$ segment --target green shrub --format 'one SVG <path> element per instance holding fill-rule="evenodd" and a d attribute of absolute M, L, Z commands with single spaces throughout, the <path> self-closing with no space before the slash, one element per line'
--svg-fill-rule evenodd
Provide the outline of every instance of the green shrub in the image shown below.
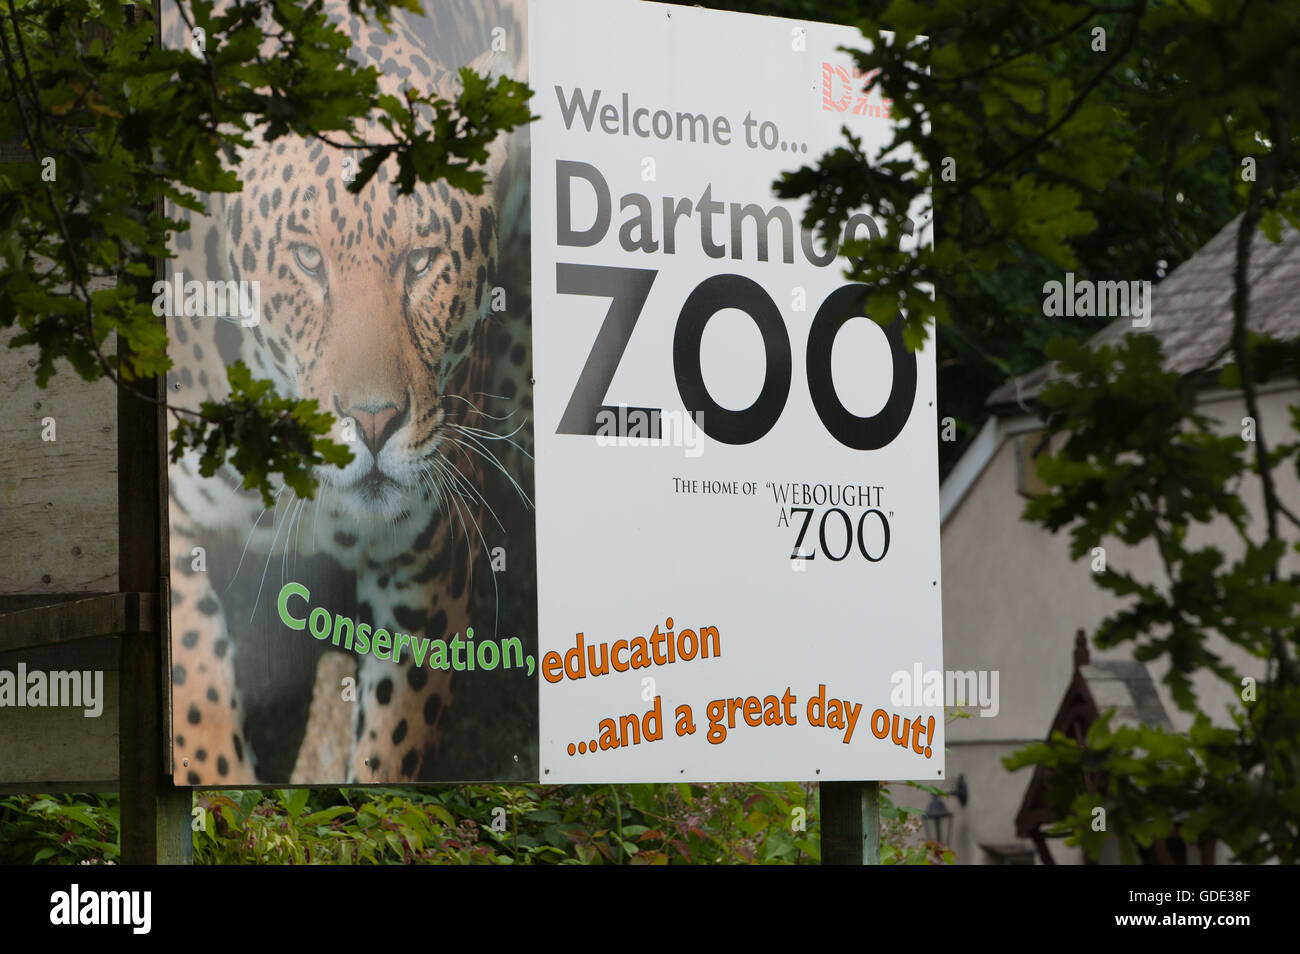
<path fill-rule="evenodd" d="M 119 852 L 118 799 L 116 795 L 81 794 L 57 795 L 16 795 L 0 797 L 0 864 L 43 864 L 114 863 Z"/>
<path fill-rule="evenodd" d="M 821 859 L 816 786 L 793 783 L 734 783 L 699 785 L 680 783 L 584 786 L 451 785 L 432 788 L 298 789 L 195 792 L 194 838 L 196 864 L 816 864 Z M 0 798 L 0 862 L 23 864 L 113 863 L 118 857 L 118 801 L 115 795 L 17 795 Z M 896 807 L 882 785 L 882 853 L 885 863 L 919 864 L 952 863 L 952 852 L 921 838 L 918 809 Z"/>

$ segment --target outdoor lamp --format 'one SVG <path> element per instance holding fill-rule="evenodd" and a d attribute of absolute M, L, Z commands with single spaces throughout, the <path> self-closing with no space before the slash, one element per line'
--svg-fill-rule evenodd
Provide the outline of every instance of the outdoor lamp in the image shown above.
<path fill-rule="evenodd" d="M 951 829 L 952 813 L 948 810 L 944 801 L 937 795 L 933 795 L 926 810 L 924 817 L 924 823 L 927 835 L 930 840 L 945 845 Z"/>
<path fill-rule="evenodd" d="M 952 815 L 943 798 L 936 794 L 932 796 L 924 815 L 925 830 L 929 839 L 944 845 L 948 844 L 951 833 Z M 946 794 L 955 796 L 963 807 L 967 802 L 968 794 L 964 775 L 959 775 L 954 790 Z"/>

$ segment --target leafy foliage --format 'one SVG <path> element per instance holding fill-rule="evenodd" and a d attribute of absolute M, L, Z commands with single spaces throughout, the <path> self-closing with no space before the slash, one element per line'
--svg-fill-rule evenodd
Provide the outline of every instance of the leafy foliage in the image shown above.
<path fill-rule="evenodd" d="M 1190 731 L 1178 734 L 1143 725 L 1111 728 L 1109 716 L 1096 721 L 1083 744 L 1057 733 L 1049 742 L 1034 744 L 1005 760 L 1009 769 L 1040 765 L 1049 769 L 1047 801 L 1062 821 L 1055 829 L 1096 857 L 1109 834 L 1115 836 L 1126 861 L 1175 831 L 1187 842 L 1208 834 L 1224 840 L 1243 862 L 1300 860 L 1300 766 L 1294 741 L 1300 737 L 1300 574 L 1283 566 L 1287 545 L 1273 526 L 1263 535 L 1249 517 L 1241 493 L 1248 477 L 1290 462 L 1300 468 L 1300 442 L 1288 443 L 1253 461 L 1240 434 L 1220 435 L 1195 407 L 1197 380 L 1165 371 L 1157 339 L 1135 334 L 1117 348 L 1057 344 L 1051 351 L 1066 379 L 1050 385 L 1042 395 L 1052 433 L 1065 436 L 1057 452 L 1040 457 L 1039 472 L 1052 491 L 1028 502 L 1025 515 L 1053 531 L 1068 527 L 1076 560 L 1112 537 L 1132 546 L 1147 541 L 1155 546 L 1167 579 L 1153 582 L 1108 564 L 1097 583 L 1120 600 L 1122 607 L 1103 621 L 1094 639 L 1102 648 L 1131 644 L 1134 659 L 1167 661 L 1165 678 L 1177 707 L 1195 715 Z M 1240 694 L 1243 704 L 1229 708 L 1230 727 L 1215 726 L 1200 708 L 1193 677 L 1208 671 Z M 1295 348 L 1255 338 L 1246 355 L 1260 369 L 1283 373 Z M 1217 646 L 1236 647 L 1251 659 L 1267 660 L 1267 679 L 1245 678 Z M 1231 534 L 1231 549 L 1216 544 L 1201 530 L 1212 522 Z M 1243 368 L 1234 362 L 1221 374 L 1221 383 L 1241 385 Z M 1092 830 L 1092 810 L 1107 808 L 1107 832 Z M 1291 407 L 1293 428 L 1300 422 L 1299 405 Z"/>
<path fill-rule="evenodd" d="M 241 360 L 227 368 L 231 394 L 225 403 L 205 401 L 201 407 L 202 421 L 180 420 L 173 434 L 174 443 L 169 454 L 173 463 L 180 460 L 187 446 L 202 447 L 200 474 L 209 478 L 227 458 L 244 476 L 243 487 L 259 489 L 266 507 L 274 506 L 269 474 L 282 472 L 285 484 L 301 497 L 312 498 L 315 483 L 307 466 L 327 464 L 346 466 L 353 457 L 351 450 L 318 435 L 327 431 L 332 421 L 330 414 L 318 412 L 316 399 L 295 400 L 279 397 L 271 391 L 271 381 L 255 381 Z"/>
<path fill-rule="evenodd" d="M 1138 3 L 1110 9 L 1084 2 L 962 3 L 909 0 L 866 0 L 831 8 L 862 29 L 872 52 L 853 51 L 867 88 L 881 91 L 898 123 L 891 141 L 872 155 L 847 130 L 844 144 L 776 182 L 778 195 L 810 201 L 806 223 L 834 235 L 850 213 L 866 206 L 880 224 L 882 237 L 846 245 L 850 278 L 874 287 L 872 318 L 885 323 L 902 310 L 913 346 L 927 337 L 930 319 L 938 320 L 939 417 L 953 416 L 959 434 L 971 433 L 991 389 L 1042 364 L 1051 337 L 1085 339 L 1101 328 L 1100 322 L 1055 320 L 1042 315 L 1043 285 L 1072 269 L 1081 280 L 1159 279 L 1211 237 L 1232 215 L 1239 154 L 1260 151 L 1244 131 L 1261 128 L 1259 104 L 1241 102 L 1230 111 L 1207 113 L 1200 103 L 1209 90 L 1237 89 L 1229 64 L 1210 82 L 1192 64 L 1217 37 L 1226 45 L 1211 55 L 1216 66 L 1272 55 L 1279 38 L 1241 32 L 1235 4 Z M 934 244 L 909 255 L 898 251 L 908 218 L 934 222 Z M 761 11 L 805 16 L 798 3 L 768 0 Z M 954 462 L 960 445 L 940 443 L 941 467 Z M 1093 29 L 1106 30 L 1106 50 L 1094 50 Z M 1251 10 L 1244 19 L 1262 25 L 1270 14 Z M 1202 124 L 1198 129 L 1182 116 L 1190 110 Z M 921 199 L 927 189 L 933 192 L 932 210 Z M 1226 118 L 1227 135 L 1214 124 Z"/>
<path fill-rule="evenodd" d="M 0 796 L 0 864 L 82 863 L 113 863 L 119 854 L 117 796 L 97 795 Z"/>
<path fill-rule="evenodd" d="M 796 783 L 694 785 L 680 784 L 515 787 L 495 785 L 442 786 L 435 789 L 301 789 L 197 792 L 194 796 L 197 827 L 193 834 L 196 862 L 207 864 L 812 864 L 820 862 L 817 789 Z M 0 797 L 0 861 L 11 863 L 111 862 L 117 858 L 117 796 L 35 796 Z M 919 809 L 895 807 L 886 792 L 882 797 L 882 853 L 885 864 L 952 864 L 952 852 L 920 837 Z"/>
<path fill-rule="evenodd" d="M 127 12 L 146 9 L 113 0 L 23 0 L 0 19 L 0 126 L 6 139 L 19 135 L 31 158 L 0 165 L 0 329 L 19 325 L 10 347 L 37 346 L 36 382 L 45 388 L 62 358 L 90 382 L 108 374 L 145 399 L 129 382 L 161 375 L 169 368 L 166 331 L 150 307 L 149 289 L 158 259 L 169 258 L 168 238 L 189 225 L 161 214 L 164 200 L 201 212 L 199 194 L 240 191 L 239 149 L 285 136 L 316 138 L 336 148 L 365 152 L 350 190 L 362 189 L 386 159 L 396 160 L 399 191 L 442 179 L 471 192 L 481 192 L 489 144 L 500 134 L 530 122 L 528 87 L 510 78 L 487 79 L 462 69 L 462 88 L 453 102 L 427 91 L 407 89 L 404 100 L 379 94 L 375 67 L 359 68 L 347 58 L 351 39 L 328 21 L 320 3 L 304 5 L 258 0 L 235 4 L 215 16 L 213 0 L 195 0 L 177 5 L 188 27 L 204 30 L 205 43 L 175 50 L 156 43 L 156 24 Z M 270 393 L 270 384 L 231 368 L 231 400 L 194 409 L 176 407 L 173 458 L 191 448 L 199 451 L 205 475 L 229 460 L 269 500 L 271 475 L 278 472 L 304 497 L 316 483 L 310 465 L 347 462 L 350 451 L 326 438 L 333 416 L 299 404 L 288 408 Z M 353 13 L 386 22 L 394 8 L 420 10 L 415 0 L 349 0 Z M 368 143 L 357 130 L 357 118 L 371 118 L 391 136 L 385 143 Z M 105 355 L 105 344 L 115 334 L 119 347 L 116 361 Z M 103 30 L 82 29 L 93 18 Z"/>
<path fill-rule="evenodd" d="M 897 805 L 889 795 L 888 785 L 881 783 L 881 860 L 882 864 L 926 865 L 955 864 L 957 858 L 951 848 L 927 837 L 923 830 L 924 810 L 911 806 Z M 949 794 L 935 787 L 922 783 L 908 782 L 907 786 L 942 798 Z"/>

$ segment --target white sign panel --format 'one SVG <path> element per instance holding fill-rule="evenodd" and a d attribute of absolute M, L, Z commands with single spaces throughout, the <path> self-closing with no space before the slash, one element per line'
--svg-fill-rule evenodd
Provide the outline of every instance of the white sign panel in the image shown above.
<path fill-rule="evenodd" d="M 543 782 L 937 778 L 943 776 L 943 703 L 897 692 L 892 675 L 942 672 L 934 342 L 915 354 L 864 316 L 863 287 L 846 284 L 843 259 L 800 226 L 804 205 L 775 198 L 773 180 L 843 142 L 842 127 L 861 137 L 868 154 L 890 138 L 889 103 L 864 87 L 843 47 L 866 42 L 849 28 L 626 0 L 534 0 L 530 8 L 530 76 L 538 122 L 531 127 L 533 300 L 539 620 L 540 776 Z M 863 214 L 847 224 L 853 236 L 875 227 Z"/>

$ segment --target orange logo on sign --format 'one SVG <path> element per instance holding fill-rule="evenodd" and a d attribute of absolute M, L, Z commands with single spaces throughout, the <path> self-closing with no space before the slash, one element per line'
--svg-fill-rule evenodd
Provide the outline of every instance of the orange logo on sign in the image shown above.
<path fill-rule="evenodd" d="M 889 118 L 892 101 L 881 97 L 875 102 L 862 90 L 864 85 L 878 74 L 879 70 L 863 71 L 856 67 L 849 68 L 822 62 L 822 106 L 824 111 L 849 112 L 853 114 L 881 118 Z"/>

